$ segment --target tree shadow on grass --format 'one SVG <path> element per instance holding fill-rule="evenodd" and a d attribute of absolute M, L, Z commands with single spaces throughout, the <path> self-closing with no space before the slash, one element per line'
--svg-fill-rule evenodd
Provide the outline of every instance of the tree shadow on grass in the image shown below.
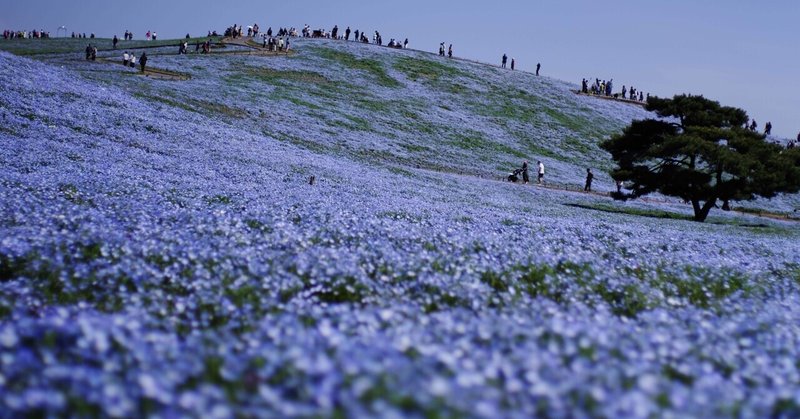
<path fill-rule="evenodd" d="M 660 210 L 651 210 L 635 208 L 624 208 L 606 204 L 565 203 L 564 205 L 570 207 L 619 214 L 631 215 L 651 218 L 679 220 L 695 222 L 691 215 L 677 213 Z M 730 225 L 739 227 L 765 229 L 775 229 L 777 226 L 763 223 L 744 223 L 733 220 L 709 219 L 704 224 L 723 225 Z"/>

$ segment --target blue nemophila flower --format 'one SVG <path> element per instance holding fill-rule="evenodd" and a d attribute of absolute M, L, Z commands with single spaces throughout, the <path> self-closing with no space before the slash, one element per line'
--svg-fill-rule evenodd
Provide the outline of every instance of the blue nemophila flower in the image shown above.
<path fill-rule="evenodd" d="M 456 172 L 493 171 L 496 166 L 453 144 L 492 150 L 492 158 L 514 149 L 522 132 L 563 145 L 580 128 L 547 123 L 554 115 L 520 115 L 502 127 L 490 111 L 498 107 L 511 112 L 538 97 L 537 106 L 561 112 L 559 118 L 590 118 L 593 130 L 607 131 L 647 115 L 643 110 L 573 96 L 564 83 L 542 78 L 533 80 L 468 63 L 438 63 L 414 51 L 368 52 L 361 46 L 297 40 L 304 53 L 288 58 L 225 56 L 157 56 L 161 68 L 192 73 L 192 80 L 179 83 L 124 76 L 111 64 L 70 63 L 71 56 L 48 57 L 45 64 L 0 53 L 0 142 L 0 402 L 11 415 L 64 414 L 194 416 L 410 416 L 441 415 L 490 417 L 581 416 L 793 416 L 798 407 L 798 285 L 796 281 L 797 227 L 789 224 L 721 214 L 719 224 L 698 225 L 681 220 L 630 215 L 655 211 L 689 214 L 683 204 L 637 202 L 612 205 L 604 198 L 509 184 Z M 550 182 L 581 183 L 582 168 L 568 158 L 584 154 L 565 147 L 562 158 L 544 157 Z M 417 168 L 414 161 L 428 155 L 434 165 Z M 507 86 L 520 86 L 536 95 L 509 92 Z M 519 156 L 496 157 L 514 163 Z"/>

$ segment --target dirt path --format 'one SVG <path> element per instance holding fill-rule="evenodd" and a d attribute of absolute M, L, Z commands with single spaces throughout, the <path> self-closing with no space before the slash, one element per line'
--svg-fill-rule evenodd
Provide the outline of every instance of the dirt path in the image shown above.
<path fill-rule="evenodd" d="M 518 185 L 522 187 L 533 187 L 556 191 L 561 191 L 574 194 L 589 195 L 612 199 L 611 195 L 612 191 L 605 192 L 593 191 L 584 191 L 580 185 L 572 184 L 564 184 L 549 182 L 538 184 L 535 181 L 526 185 L 521 182 L 512 183 L 507 181 L 504 177 L 497 177 L 485 176 L 477 174 L 471 174 L 459 171 L 417 167 L 416 170 L 441 174 L 443 173 L 466 177 Z M 800 222 L 800 217 L 794 216 L 787 214 L 774 213 L 766 210 L 760 211 L 744 210 L 731 207 L 730 212 L 757 217 L 783 221 Z M 665 198 L 639 197 L 635 199 L 637 201 L 656 204 L 676 204 L 681 202 Z"/>
<path fill-rule="evenodd" d="M 226 54 L 250 55 L 265 56 L 287 56 L 293 54 L 294 50 L 284 51 L 270 51 L 254 40 L 254 37 L 241 37 L 237 38 L 225 37 L 220 42 L 221 44 L 234 45 L 251 49 L 246 52 L 226 52 Z"/>
<path fill-rule="evenodd" d="M 184 73 L 180 73 L 162 69 L 146 66 L 143 76 L 159 80 L 184 81 L 191 80 L 191 75 Z M 101 58 L 97 58 L 98 62 L 121 65 L 121 59 Z M 138 63 L 135 69 L 140 70 L 139 64 Z M 139 70 L 138 74 L 143 74 Z"/>

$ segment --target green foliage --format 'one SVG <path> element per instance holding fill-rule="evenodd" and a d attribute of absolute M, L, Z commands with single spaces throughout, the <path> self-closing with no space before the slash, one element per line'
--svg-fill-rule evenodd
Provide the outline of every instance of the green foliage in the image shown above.
<path fill-rule="evenodd" d="M 416 81 L 420 80 L 433 81 L 437 81 L 443 78 L 451 78 L 463 75 L 463 73 L 454 67 L 438 62 L 430 60 L 410 57 L 400 57 L 396 61 L 393 66 L 396 70 L 403 72 L 409 79 Z"/>
<path fill-rule="evenodd" d="M 766 142 L 764 136 L 740 127 L 748 121 L 744 110 L 724 106 L 700 96 L 679 95 L 671 99 L 651 98 L 646 108 L 667 119 L 635 121 L 619 135 L 602 143 L 601 147 L 610 153 L 619 166 L 612 173 L 613 179 L 630 182 L 630 194 L 616 196 L 623 199 L 639 197 L 655 192 L 680 198 L 692 204 L 695 221 L 704 221 L 717 201 L 750 200 L 757 196 L 772 197 L 781 192 L 797 192 L 800 188 L 800 151 L 784 151 L 781 146 Z"/>
<path fill-rule="evenodd" d="M 401 85 L 397 80 L 388 75 L 381 62 L 373 59 L 358 59 L 355 55 L 345 52 L 332 49 L 319 48 L 318 52 L 320 56 L 326 59 L 338 62 L 343 66 L 367 72 L 375 77 L 379 85 L 392 88 L 400 87 Z"/>

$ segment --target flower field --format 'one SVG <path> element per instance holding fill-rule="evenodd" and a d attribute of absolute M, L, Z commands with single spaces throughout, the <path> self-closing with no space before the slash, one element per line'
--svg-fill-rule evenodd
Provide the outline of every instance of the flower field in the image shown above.
<path fill-rule="evenodd" d="M 606 192 L 615 189 L 606 172 L 614 163 L 596 144 L 648 113 L 640 107 L 574 95 L 566 82 L 428 54 L 339 42 L 297 39 L 289 57 L 248 56 L 245 49 L 227 48 L 217 54 L 177 56 L 170 46 L 148 50 L 149 66 L 191 75 L 187 81 L 153 80 L 114 63 L 85 61 L 56 40 L 0 42 L 0 49 L 23 51 L 35 59 L 0 53 L 0 416 L 227 417 L 798 417 L 800 408 L 800 223 L 714 210 L 707 224 L 691 223 L 689 206 L 667 200 L 618 203 L 604 195 L 564 191 L 581 187 L 586 166 L 595 168 L 595 190 Z M 524 160 L 545 162 L 549 188 L 499 181 Z M 784 212 L 797 208 L 797 197 L 781 197 L 748 205 Z M 113 60 L 119 51 L 99 54 Z"/>

